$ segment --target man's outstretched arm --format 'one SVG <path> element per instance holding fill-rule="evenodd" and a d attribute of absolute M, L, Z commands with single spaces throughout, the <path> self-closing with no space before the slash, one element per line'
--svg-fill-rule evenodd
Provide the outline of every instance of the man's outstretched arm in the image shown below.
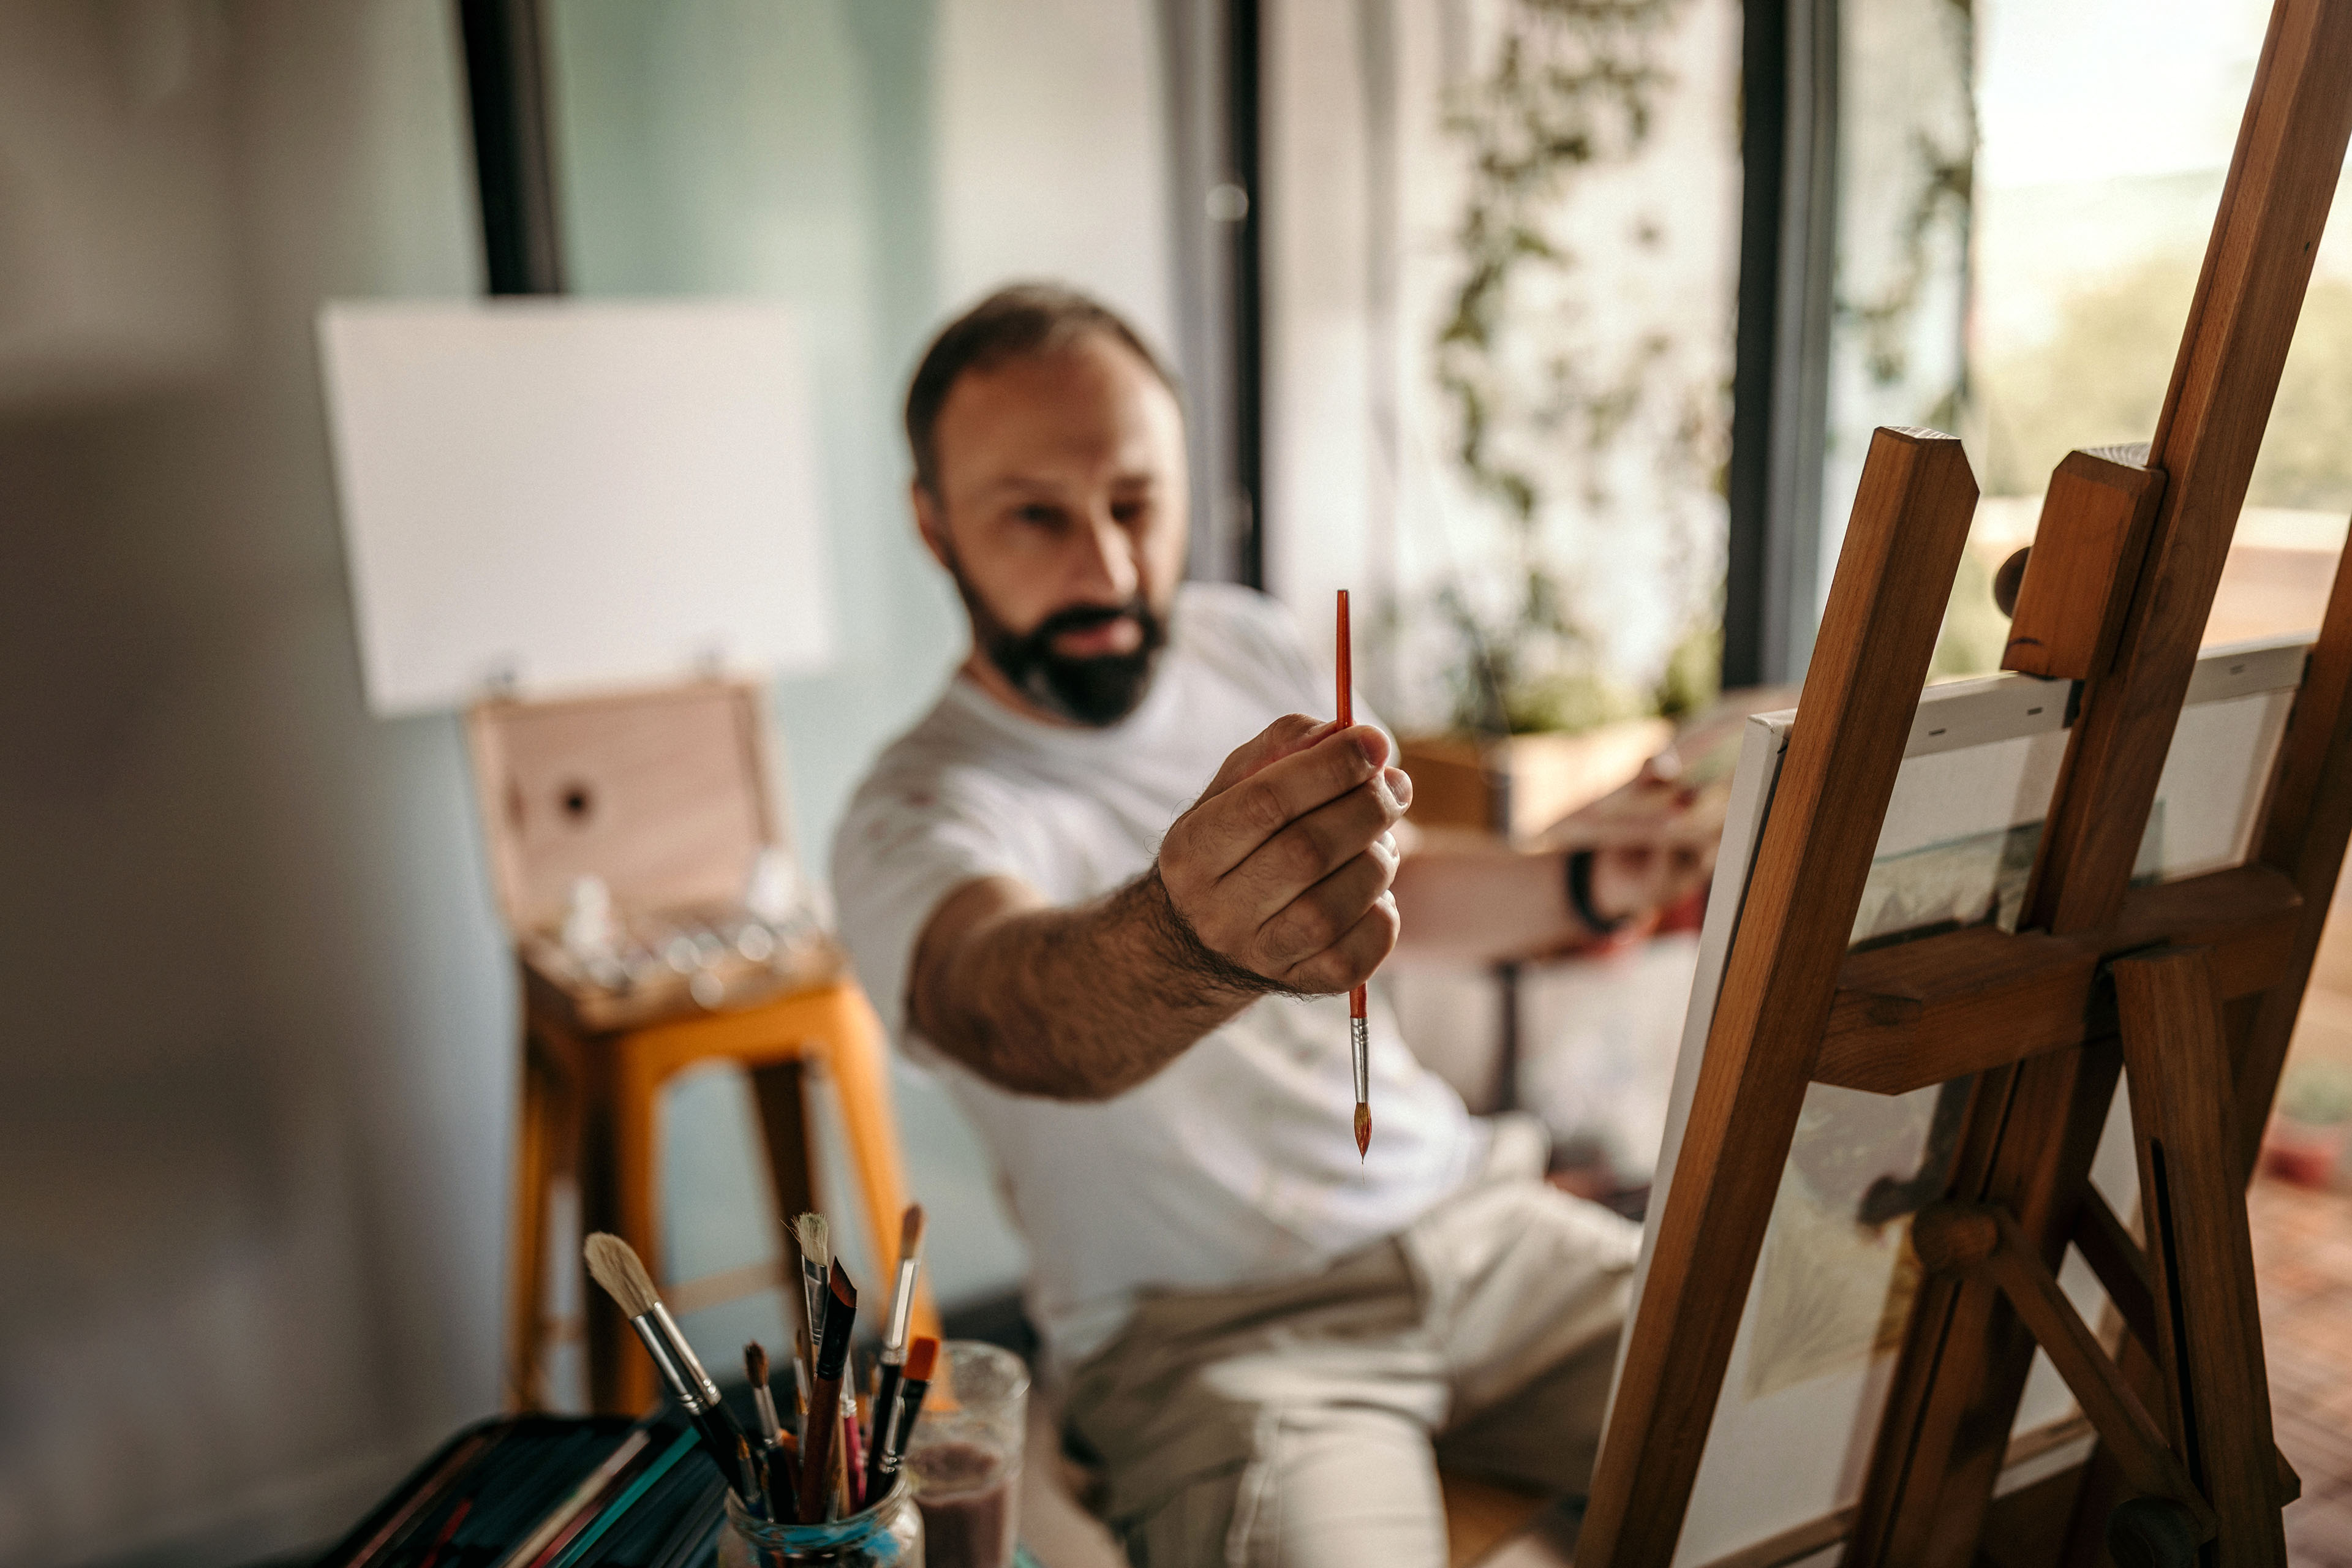
<path fill-rule="evenodd" d="M 1524 852 L 1483 836 L 1432 834 L 1408 851 L 1393 884 L 1411 952 L 1458 963 L 1480 964 L 1539 956 L 1605 938 L 1612 928 L 1594 928 L 1571 906 L 1565 854 L 1559 850 Z M 1705 884 L 1714 866 L 1714 844 L 1664 841 L 1598 847 L 1589 868 L 1588 900 L 1595 913 L 1613 921 L 1634 918 L 1673 904 Z"/>
<path fill-rule="evenodd" d="M 1195 1042 L 1265 993 L 1334 994 L 1363 982 L 1396 943 L 1399 921 L 1388 889 L 1398 861 L 1390 833 L 1411 798 L 1410 780 L 1388 763 L 1387 738 L 1370 725 L 1344 731 L 1292 715 L 1233 753 L 1201 798 L 1171 826 L 1153 867 L 1136 880 L 1087 905 L 1056 909 L 1015 878 L 983 878 L 955 889 L 931 915 L 917 945 L 908 997 L 912 1023 L 935 1046 L 1000 1088 L 1076 1101 L 1108 1098 L 1144 1081 Z"/>

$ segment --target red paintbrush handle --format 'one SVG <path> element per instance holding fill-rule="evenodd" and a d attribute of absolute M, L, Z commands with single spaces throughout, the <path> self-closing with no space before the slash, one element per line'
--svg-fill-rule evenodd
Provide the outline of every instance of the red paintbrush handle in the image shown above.
<path fill-rule="evenodd" d="M 1343 589 L 1338 591 L 1336 634 L 1337 709 L 1338 721 L 1342 727 L 1352 726 L 1351 641 L 1349 593 Z"/>

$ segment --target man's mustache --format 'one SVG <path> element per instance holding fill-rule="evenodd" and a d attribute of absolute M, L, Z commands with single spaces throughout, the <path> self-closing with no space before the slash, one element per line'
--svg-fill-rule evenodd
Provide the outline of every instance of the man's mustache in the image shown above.
<path fill-rule="evenodd" d="M 1066 606 L 1045 617 L 1022 641 L 1034 645 L 1046 643 L 1066 633 L 1091 631 L 1121 621 L 1131 621 L 1141 626 L 1144 623 L 1139 603 L 1132 601 L 1125 605 L 1086 605 Z"/>

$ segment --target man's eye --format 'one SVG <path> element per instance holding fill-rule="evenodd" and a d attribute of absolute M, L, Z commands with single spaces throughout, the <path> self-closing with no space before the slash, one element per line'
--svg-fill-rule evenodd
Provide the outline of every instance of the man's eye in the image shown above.
<path fill-rule="evenodd" d="M 1015 513 L 1021 521 L 1043 527 L 1056 527 L 1061 521 L 1061 511 L 1056 508 L 1044 503 L 1032 503 L 1020 507 Z"/>
<path fill-rule="evenodd" d="M 1144 521 L 1150 514 L 1150 502 L 1139 500 L 1114 503 L 1110 510 L 1115 521 L 1123 526 L 1133 526 Z"/>

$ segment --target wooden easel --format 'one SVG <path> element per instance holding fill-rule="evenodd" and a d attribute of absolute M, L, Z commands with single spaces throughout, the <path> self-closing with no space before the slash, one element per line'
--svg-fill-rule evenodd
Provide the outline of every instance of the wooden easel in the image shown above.
<path fill-rule="evenodd" d="M 1850 956 L 1845 948 L 1978 492 L 1957 440 L 1929 431 L 1881 430 L 1874 438 L 1731 948 L 1576 1554 L 1583 1568 L 1665 1568 L 1672 1558 L 1806 1089 L 1815 1081 L 1892 1094 L 1975 1075 L 1946 1198 L 1914 1225 L 1927 1268 L 1843 1559 L 1849 1564 L 1969 1564 L 1974 1558 L 2036 1343 L 2049 1350 L 2102 1438 L 2054 1562 L 2096 1563 L 2113 1528 L 2127 1560 L 2284 1564 L 2279 1514 L 2294 1486 L 2273 1446 L 2242 1197 L 2352 824 L 2352 572 L 2340 568 L 2280 760 L 2255 858 L 2246 866 L 2147 889 L 2127 887 L 2352 130 L 2352 3 L 2278 0 L 2165 407 L 2149 449 L 2074 453 L 2053 477 L 2013 626 L 2011 667 L 2080 681 L 2080 704 L 2018 933 L 1980 927 Z M 2129 1071 L 2148 1242 L 2143 1249 L 2086 1178 L 2119 1071 Z M 2081 1249 L 2129 1327 L 2119 1365 L 2102 1350 L 2052 1278 L 2068 1246 Z"/>

